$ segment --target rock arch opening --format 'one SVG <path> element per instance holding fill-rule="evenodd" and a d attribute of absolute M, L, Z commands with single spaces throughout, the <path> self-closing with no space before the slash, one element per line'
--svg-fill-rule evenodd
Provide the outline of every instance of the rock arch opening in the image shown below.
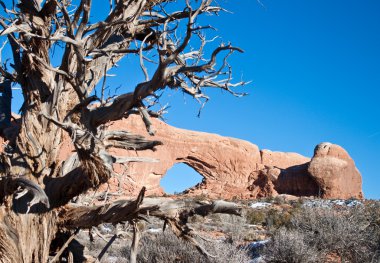
<path fill-rule="evenodd" d="M 184 163 L 177 163 L 171 168 L 170 168 L 161 180 L 160 185 L 163 189 L 165 193 L 170 194 L 178 194 L 202 182 L 203 176 L 196 171 L 191 167 Z"/>

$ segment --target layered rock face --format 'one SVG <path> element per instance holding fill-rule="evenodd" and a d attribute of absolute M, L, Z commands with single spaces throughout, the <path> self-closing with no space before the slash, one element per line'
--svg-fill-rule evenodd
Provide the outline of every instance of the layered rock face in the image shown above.
<path fill-rule="evenodd" d="M 271 197 L 281 194 L 289 194 L 299 196 L 318 196 L 322 198 L 362 198 L 361 177 L 353 161 L 344 149 L 339 146 L 331 144 L 321 144 L 316 147 L 314 157 L 311 159 L 295 153 L 274 152 L 267 150 L 261 150 L 255 145 L 246 141 L 207 133 L 184 130 L 170 126 L 156 119 L 152 119 L 154 129 L 158 132 L 153 136 L 149 136 L 144 124 L 139 115 L 132 115 L 127 120 L 121 120 L 113 123 L 108 129 L 122 129 L 161 141 L 163 145 L 157 147 L 155 151 L 148 150 L 138 152 L 115 149 L 113 153 L 119 156 L 131 156 L 148 157 L 158 159 L 158 163 L 130 163 L 127 168 L 117 164 L 114 169 L 122 176 L 113 178 L 110 183 L 111 191 L 121 190 L 127 195 L 136 195 L 142 186 L 146 186 L 150 195 L 160 195 L 164 193 L 160 185 L 160 180 L 175 163 L 184 163 L 195 169 L 203 178 L 203 182 L 185 191 L 188 196 L 205 195 L 211 198 L 248 198 Z M 61 146 L 61 157 L 63 161 L 70 153 L 71 145 L 69 141 Z"/>
<path fill-rule="evenodd" d="M 303 156 L 296 153 L 273 152 L 268 150 L 261 150 L 255 145 L 247 141 L 225 137 L 214 134 L 186 130 L 173 127 L 157 119 L 152 119 L 153 126 L 157 132 L 154 137 L 149 135 L 141 118 L 137 115 L 132 115 L 128 119 L 114 122 L 108 129 L 117 130 L 126 130 L 152 139 L 161 141 L 163 145 L 157 146 L 155 151 L 148 150 L 139 152 L 114 149 L 113 154 L 120 156 L 130 156 L 149 157 L 159 160 L 155 163 L 129 163 L 128 167 L 117 164 L 114 169 L 121 176 L 114 176 L 106 187 L 112 192 L 120 191 L 126 195 L 136 195 L 143 186 L 147 187 L 147 195 L 163 195 L 164 191 L 160 186 L 160 180 L 175 163 L 185 163 L 194 169 L 203 176 L 203 182 L 185 191 L 188 196 L 205 195 L 211 198 L 249 198 L 272 197 L 282 194 L 289 194 L 299 196 L 315 196 L 323 198 L 363 198 L 362 189 L 362 178 L 352 159 L 342 147 L 328 143 L 319 144 L 316 148 L 312 159 Z M 73 153 L 73 146 L 68 135 L 60 147 L 59 159 L 65 160 Z M 0 143 L 4 139 L 0 137 Z"/>

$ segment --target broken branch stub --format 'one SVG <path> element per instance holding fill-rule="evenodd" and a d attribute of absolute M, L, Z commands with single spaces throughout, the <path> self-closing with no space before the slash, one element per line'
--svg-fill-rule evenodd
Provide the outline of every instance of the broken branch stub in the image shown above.
<path fill-rule="evenodd" d="M 14 193 L 14 198 L 15 200 L 19 200 L 29 194 L 28 198 L 24 199 L 27 203 L 27 209 L 25 213 L 28 214 L 31 208 L 35 205 L 39 203 L 43 204 L 46 210 L 50 208 L 50 205 L 49 200 L 46 194 L 42 188 L 36 183 L 28 179 L 23 177 L 18 177 L 20 178 L 10 179 L 13 180 L 9 183 L 13 184 L 16 189 Z"/>

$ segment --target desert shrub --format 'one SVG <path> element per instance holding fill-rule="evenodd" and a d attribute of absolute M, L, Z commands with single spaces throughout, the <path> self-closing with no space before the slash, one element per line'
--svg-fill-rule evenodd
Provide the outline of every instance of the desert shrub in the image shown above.
<path fill-rule="evenodd" d="M 284 226 L 289 226 L 293 215 L 299 208 L 290 207 L 286 209 L 278 209 L 274 208 L 268 209 L 262 209 L 258 210 L 252 209 L 248 210 L 245 214 L 246 222 L 249 224 L 260 225 L 264 225 L 271 229 L 277 229 Z"/>
<path fill-rule="evenodd" d="M 292 211 L 284 210 L 271 209 L 267 212 L 265 220 L 265 225 L 270 229 L 277 229 L 283 227 L 287 227 L 291 224 L 291 220 L 293 215 Z"/>
<path fill-rule="evenodd" d="M 297 200 L 291 202 L 292 207 L 295 209 L 301 209 L 303 205 L 305 202 L 306 201 L 302 198 L 298 198 Z"/>
<path fill-rule="evenodd" d="M 247 232 L 241 224 L 237 224 L 233 225 L 229 224 L 230 225 L 223 226 L 223 231 L 226 235 L 226 239 L 228 243 L 236 245 L 240 243 L 243 239 L 244 240 L 247 233 Z"/>
<path fill-rule="evenodd" d="M 260 201 L 269 203 L 273 203 L 274 201 L 274 197 L 273 196 L 269 196 L 261 199 L 258 200 Z"/>
<path fill-rule="evenodd" d="M 193 201 L 197 202 L 201 201 L 205 201 L 209 200 L 208 196 L 205 194 L 203 193 L 198 195 L 193 198 Z"/>
<path fill-rule="evenodd" d="M 208 259 L 197 251 L 194 246 L 177 238 L 174 234 L 169 231 L 164 232 L 166 233 L 155 236 L 146 236 L 142 238 L 138 255 L 137 262 L 142 263 L 163 263 L 170 262 L 193 263 L 203 262 L 218 263 L 226 262 L 237 263 L 249 262 L 249 258 L 245 250 L 238 249 L 233 245 L 223 242 L 205 242 L 204 246 L 209 253 L 216 257 Z M 128 258 L 130 252 L 129 248 L 125 248 L 123 255 L 124 258 Z"/>
<path fill-rule="evenodd" d="M 211 249 L 216 257 L 216 258 L 210 260 L 211 263 L 223 263 L 227 262 L 236 263 L 246 263 L 250 261 L 250 259 L 246 250 L 242 249 L 238 249 L 234 244 L 229 244 L 225 242 L 216 242 L 218 243 L 214 243 L 211 245 Z"/>
<path fill-rule="evenodd" d="M 364 206 L 363 211 L 365 216 L 372 226 L 379 229 L 380 227 L 380 202 L 378 201 L 368 201 L 368 203 Z"/>
<path fill-rule="evenodd" d="M 264 223 L 266 218 L 266 214 L 265 211 L 261 210 L 248 209 L 245 215 L 246 221 L 248 224 L 259 225 L 263 224 Z"/>
<path fill-rule="evenodd" d="M 272 202 L 273 202 L 273 204 L 281 205 L 287 203 L 285 199 L 280 196 L 276 196 L 276 198 L 275 196 Z"/>
<path fill-rule="evenodd" d="M 265 262 L 272 263 L 298 263 L 319 262 L 320 257 L 318 252 L 316 248 L 309 245 L 305 240 L 303 233 L 296 231 L 288 230 L 285 228 L 277 229 L 272 239 L 265 247 L 262 252 L 265 258 Z"/>
<path fill-rule="evenodd" d="M 301 257 L 302 252 L 313 258 L 317 254 L 322 260 L 328 255 L 334 254 L 338 256 L 342 262 L 362 263 L 363 262 L 380 262 L 380 207 L 378 203 L 370 206 L 361 206 L 353 208 L 305 208 L 297 210 L 291 217 L 288 223 L 278 230 L 274 228 L 271 231 L 272 239 L 263 252 L 264 257 L 269 259 L 269 262 L 311 262 Z M 274 219 L 278 218 L 274 215 Z"/>
<path fill-rule="evenodd" d="M 199 223 L 203 224 L 205 221 L 205 217 L 199 215 L 195 215 L 191 217 L 190 216 L 188 220 L 189 222 L 190 223 L 194 223 L 192 224 Z"/>
<path fill-rule="evenodd" d="M 310 245 L 315 246 L 321 251 L 330 252 L 336 252 L 341 258 L 343 262 L 372 262 L 379 248 L 380 236 L 379 228 L 371 223 L 373 219 L 370 211 L 375 212 L 373 209 L 367 212 L 365 208 L 359 207 L 359 208 L 333 210 L 335 209 L 306 209 L 294 217 L 292 223 L 292 228 L 304 233 Z"/>

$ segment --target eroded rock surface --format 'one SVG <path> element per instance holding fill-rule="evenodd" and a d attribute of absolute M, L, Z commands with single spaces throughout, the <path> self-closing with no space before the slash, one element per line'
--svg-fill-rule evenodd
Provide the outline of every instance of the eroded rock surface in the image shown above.
<path fill-rule="evenodd" d="M 128 173 L 134 185 L 133 191 L 138 191 L 144 184 L 152 194 L 163 194 L 163 190 L 160 186 L 160 180 L 175 163 L 184 163 L 190 166 L 204 177 L 203 182 L 193 189 L 189 190 L 188 194 L 197 195 L 203 194 L 212 198 L 216 198 L 228 196 L 230 198 L 234 196 L 245 197 L 249 197 L 250 193 L 247 189 L 250 175 L 261 168 L 261 157 L 259 149 L 257 146 L 246 141 L 224 137 L 218 135 L 200 132 L 190 131 L 173 127 L 156 119 L 152 119 L 153 126 L 157 132 L 153 138 L 162 142 L 163 145 L 157 147 L 155 152 L 150 150 L 136 153 L 132 151 L 117 150 L 117 155 L 126 155 L 150 157 L 159 159 L 159 163 L 134 163 L 129 165 Z M 130 116 L 127 123 L 120 121 L 113 124 L 109 129 L 123 129 L 149 137 L 143 122 L 139 116 Z M 119 172 L 122 167 L 118 167 Z"/>
<path fill-rule="evenodd" d="M 114 168 L 119 175 L 112 178 L 108 185 L 110 192 L 120 191 L 125 195 L 136 195 L 143 186 L 147 187 L 147 195 L 161 195 L 165 193 L 160 186 L 160 180 L 175 163 L 184 163 L 195 169 L 203 178 L 203 182 L 187 190 L 186 194 L 191 196 L 204 195 L 210 198 L 248 198 L 273 197 L 279 194 L 289 194 L 299 196 L 317 196 L 323 198 L 363 198 L 361 176 L 352 159 L 344 149 L 337 145 L 325 143 L 317 146 L 312 160 L 296 153 L 273 152 L 268 150 L 260 150 L 256 145 L 246 141 L 207 133 L 186 130 L 173 127 L 157 119 L 152 119 L 154 129 L 158 132 L 153 136 L 149 135 L 140 116 L 132 115 L 128 119 L 114 122 L 108 129 L 115 130 L 126 130 L 152 139 L 161 141 L 163 145 L 156 147 L 155 151 L 149 150 L 136 152 L 129 150 L 114 149 L 113 154 L 120 156 L 130 156 L 149 157 L 159 160 L 155 163 L 129 163 L 128 167 L 117 164 Z M 64 160 L 72 154 L 73 148 L 69 137 L 60 147 L 60 160 Z"/>
<path fill-rule="evenodd" d="M 115 149 L 114 154 L 121 156 L 131 156 L 150 157 L 160 160 L 156 163 L 130 163 L 128 169 L 118 164 L 115 168 L 118 173 L 123 175 L 118 178 L 115 177 L 111 183 L 113 190 L 122 189 L 127 193 L 135 195 L 143 185 L 148 188 L 148 194 L 161 195 L 165 192 L 160 186 L 160 180 L 175 163 L 185 163 L 202 175 L 204 179 L 201 183 L 186 191 L 189 196 L 203 195 L 213 198 L 254 198 L 274 196 L 281 194 L 289 194 L 299 196 L 318 196 L 324 198 L 337 198 L 362 197 L 361 182 L 361 175 L 357 170 L 353 161 L 345 151 L 340 146 L 329 144 L 328 149 L 322 144 L 316 147 L 315 156 L 311 159 L 295 153 L 274 152 L 267 150 L 260 150 L 257 145 L 243 140 L 225 137 L 214 134 L 186 130 L 173 127 L 156 119 L 152 119 L 154 129 L 157 131 L 154 137 L 149 135 L 139 115 L 134 115 L 125 120 L 115 122 L 108 128 L 117 130 L 124 129 L 157 140 L 162 141 L 163 145 L 157 147 L 155 151 L 150 150 L 138 152 Z"/>
<path fill-rule="evenodd" d="M 345 199 L 353 197 L 356 198 L 363 198 L 362 189 L 362 179 L 360 173 L 356 167 L 354 161 L 349 155 L 341 146 L 329 143 L 321 143 L 315 148 L 314 155 L 308 167 L 308 172 L 313 179 L 317 182 L 324 198 L 340 198 Z"/>

